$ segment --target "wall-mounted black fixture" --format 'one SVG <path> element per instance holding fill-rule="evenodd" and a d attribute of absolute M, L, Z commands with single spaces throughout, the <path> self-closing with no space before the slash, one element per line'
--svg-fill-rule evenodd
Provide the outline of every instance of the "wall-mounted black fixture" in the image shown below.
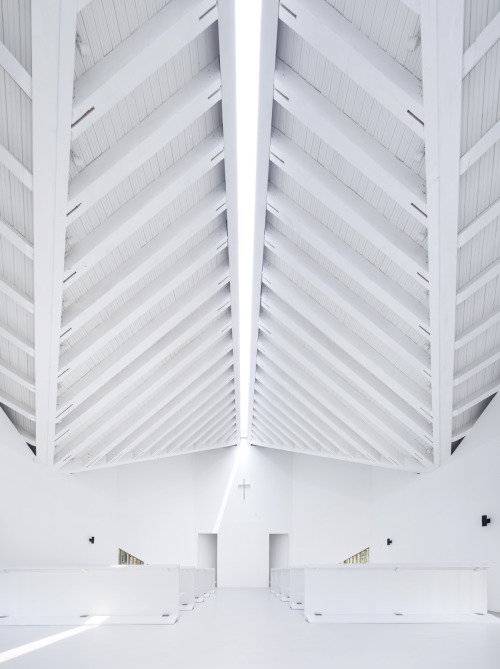
<path fill-rule="evenodd" d="M 482 526 L 485 527 L 491 522 L 491 519 L 486 516 L 488 515 L 483 515 L 482 518 Z"/>
<path fill-rule="evenodd" d="M 393 543 L 392 540 L 393 539 L 387 538 L 387 546 L 389 546 Z"/>
<path fill-rule="evenodd" d="M 89 542 L 92 544 L 94 544 L 95 540 L 94 536 L 93 536 L 89 538 Z"/>

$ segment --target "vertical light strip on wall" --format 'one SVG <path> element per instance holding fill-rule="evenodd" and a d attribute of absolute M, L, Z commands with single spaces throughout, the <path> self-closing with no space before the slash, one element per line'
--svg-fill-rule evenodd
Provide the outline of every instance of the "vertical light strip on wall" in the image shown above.
<path fill-rule="evenodd" d="M 236 66 L 237 161 L 238 169 L 238 222 L 239 248 L 238 252 L 239 274 L 240 350 L 240 386 L 241 430 L 242 437 L 247 437 L 248 425 L 249 379 L 251 355 L 251 316 L 253 259 L 255 219 L 256 157 L 257 140 L 260 44 L 261 0 L 235 0 Z"/>

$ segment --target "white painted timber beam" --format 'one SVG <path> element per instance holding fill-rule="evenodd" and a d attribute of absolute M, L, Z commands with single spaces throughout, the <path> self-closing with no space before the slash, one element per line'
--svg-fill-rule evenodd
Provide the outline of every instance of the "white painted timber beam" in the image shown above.
<path fill-rule="evenodd" d="M 155 181 L 141 191 L 68 251 L 65 261 L 65 275 L 64 284 L 65 290 L 126 239 L 132 235 L 188 188 L 224 159 L 224 141 L 221 127 L 219 128 L 179 160 Z M 206 204 L 207 208 L 212 206 L 211 198 L 221 198 L 220 189 L 215 189 L 214 193 L 207 196 Z M 219 201 L 216 205 L 216 215 L 218 207 L 223 207 Z"/>
<path fill-rule="evenodd" d="M 380 436 L 368 427 L 362 436 L 354 431 L 348 424 L 343 422 L 335 408 L 322 403 L 313 395 L 301 386 L 286 373 L 273 374 L 273 370 L 266 363 L 266 370 L 259 368 L 257 372 L 258 385 L 262 393 L 271 392 L 275 397 L 279 397 L 307 423 L 312 422 L 316 429 L 322 433 L 327 441 L 331 440 L 333 434 L 336 439 L 340 439 L 349 445 L 351 451 L 362 453 L 367 459 L 374 462 L 386 458 L 372 446 L 373 436 L 376 440 Z"/>
<path fill-rule="evenodd" d="M 123 399 L 118 406 L 113 405 L 96 419 L 85 422 L 86 427 L 74 438 L 69 432 L 73 426 L 68 425 L 61 435 L 61 440 L 68 439 L 68 443 L 61 443 L 56 452 L 56 463 L 62 464 L 83 451 L 97 452 L 101 458 L 111 452 L 110 461 L 117 454 L 114 450 L 125 438 L 131 434 L 159 410 L 170 402 L 196 379 L 214 367 L 214 358 L 218 364 L 217 371 L 223 371 L 231 365 L 230 344 L 227 334 L 224 338 L 220 329 L 215 332 L 218 338 L 208 337 L 213 350 L 213 357 L 207 355 L 208 349 L 199 335 L 172 358 L 167 367 L 161 366 L 145 381 L 135 383 L 132 393 L 125 395 L 121 392 Z M 142 406 L 142 412 L 131 415 L 130 406 Z M 108 397 L 105 402 L 105 406 L 111 404 L 113 399 Z M 169 387 L 167 386 L 174 381 L 178 383 Z M 198 351 L 194 348 L 197 343 Z"/>
<path fill-rule="evenodd" d="M 32 80 L 31 76 L 4 44 L 0 40 L 0 65 L 17 85 L 23 90 L 26 95 L 30 98 L 32 97 Z"/>
<path fill-rule="evenodd" d="M 489 282 L 497 278 L 500 273 L 500 257 L 477 274 L 457 291 L 457 297 L 456 295 L 457 304 L 461 304 Z"/>
<path fill-rule="evenodd" d="M 431 441 L 432 431 L 428 421 L 432 418 L 428 413 L 425 417 L 407 404 L 391 387 L 384 384 L 368 369 L 355 358 L 348 357 L 334 340 L 330 339 L 305 320 L 295 311 L 273 298 L 268 301 L 274 304 L 270 312 L 277 319 L 271 318 L 267 315 L 267 307 L 268 295 L 263 295 L 262 304 L 265 310 L 261 315 L 261 324 L 272 339 L 276 336 L 280 339 L 289 336 L 280 325 L 284 326 L 299 339 L 305 342 L 307 346 L 319 354 L 332 367 L 334 372 L 343 376 L 362 389 L 364 394 L 380 405 L 410 430 Z"/>
<path fill-rule="evenodd" d="M 474 360 L 468 365 L 464 367 L 455 374 L 454 385 L 456 386 L 464 382 L 485 369 L 497 363 L 500 359 L 500 345 L 498 345 L 480 357 Z"/>
<path fill-rule="evenodd" d="M 204 210 L 203 203 L 196 206 L 171 224 L 164 232 L 157 236 L 88 291 L 81 299 L 67 307 L 62 314 L 61 341 L 64 341 L 83 325 L 153 270 L 155 266 L 174 256 L 194 234 L 198 233 L 212 221 L 214 213 L 213 208 Z M 227 246 L 227 234 L 225 226 L 221 224 L 210 236 L 204 248 L 206 253 L 210 253 L 210 246 L 213 257 Z M 177 269 L 183 264 L 178 260 Z M 182 274 L 187 278 L 186 269 Z"/>
<path fill-rule="evenodd" d="M 224 133 L 224 162 L 227 202 L 228 256 L 230 271 L 231 310 L 232 316 L 234 370 L 236 380 L 235 389 L 236 425 L 238 442 L 241 437 L 241 418 L 247 416 L 248 406 L 241 407 L 241 384 L 240 317 L 240 286 L 239 282 L 240 272 L 238 254 L 239 245 L 238 198 L 237 122 L 236 99 L 237 93 L 235 14 L 235 4 L 233 0 L 218 0 L 218 28 L 221 80 L 221 87 L 224 92 L 221 102 Z M 248 364 L 248 357 L 244 355 L 246 364 Z"/>
<path fill-rule="evenodd" d="M 409 9 L 417 15 L 421 14 L 420 13 L 420 0 L 400 0 L 402 4 L 403 4 Z"/>
<path fill-rule="evenodd" d="M 11 225 L 0 216 L 0 237 L 7 241 L 20 251 L 28 258 L 32 260 L 33 258 L 33 244 L 30 242 Z"/>
<path fill-rule="evenodd" d="M 226 431 L 232 428 L 232 423 L 235 422 L 235 413 L 234 404 L 216 413 L 209 422 L 200 427 L 196 430 L 190 432 L 188 436 L 174 443 L 159 442 L 158 449 L 154 454 L 158 457 L 161 457 L 178 453 L 194 450 L 194 445 L 207 444 L 217 435 L 222 431 Z"/>
<path fill-rule="evenodd" d="M 37 460 L 46 465 L 52 465 L 54 457 L 55 419 L 57 401 L 57 382 L 66 226 L 67 198 L 70 147 L 70 134 L 77 8 L 76 0 L 48 0 L 33 3 L 31 9 L 32 62 L 33 170 L 34 286 L 35 377 L 36 385 L 36 428 Z"/>
<path fill-rule="evenodd" d="M 500 389 L 500 380 L 497 379 L 481 388 L 467 397 L 455 404 L 453 410 L 453 416 L 455 417 L 472 408 L 484 400 L 497 393 Z"/>
<path fill-rule="evenodd" d="M 132 173 L 219 101 L 221 97 L 221 86 L 218 62 L 214 61 L 182 89 L 171 97 L 110 148 L 97 158 L 72 179 L 69 185 L 69 190 L 66 223 L 71 223 Z"/>
<path fill-rule="evenodd" d="M 270 160 L 293 179 L 343 220 L 359 234 L 376 247 L 408 274 L 428 288 L 426 251 L 393 224 L 374 208 L 280 132 L 273 129 L 270 152 Z"/>
<path fill-rule="evenodd" d="M 0 336 L 24 352 L 32 357 L 35 355 L 35 350 L 34 346 L 31 341 L 20 335 L 7 325 L 0 323 Z"/>
<path fill-rule="evenodd" d="M 500 38 L 500 13 L 497 13 L 493 19 L 489 22 L 483 30 L 477 37 L 474 43 L 470 45 L 463 55 L 463 63 L 462 76 L 465 77 L 479 62 Z"/>
<path fill-rule="evenodd" d="M 8 362 L 4 360 L 0 360 L 0 373 L 9 378 L 27 390 L 31 392 L 35 392 L 35 387 L 34 380 L 27 375 L 11 366 Z"/>
<path fill-rule="evenodd" d="M 30 190 L 33 190 L 33 174 L 6 148 L 0 144 L 0 162 L 22 183 Z"/>
<path fill-rule="evenodd" d="M 462 71 L 464 12 L 464 3 L 453 0 L 421 0 L 421 32 L 424 94 L 426 114 L 426 174 L 429 224 L 428 231 L 430 298 L 432 388 L 434 427 L 434 464 L 438 467 L 451 457 L 454 358 L 457 270 L 457 246 L 459 211 L 459 168 L 462 100 Z"/>
<path fill-rule="evenodd" d="M 155 443 L 167 430 L 186 422 L 188 416 L 200 406 L 206 402 L 207 395 L 220 398 L 229 392 L 234 390 L 234 374 L 232 370 L 225 370 L 221 373 L 219 367 L 215 372 L 213 365 L 209 371 L 198 377 L 181 392 L 152 415 L 145 424 L 136 429 L 108 453 L 107 460 L 111 462 L 129 452 L 133 452 L 134 458 L 142 455 L 150 450 L 150 439 Z M 144 446 L 144 441 L 148 439 L 148 446 Z"/>
<path fill-rule="evenodd" d="M 254 407 L 254 419 L 256 423 L 269 438 L 281 444 L 284 450 L 302 453 L 311 454 L 311 447 L 302 444 L 301 441 L 283 431 L 280 426 L 276 424 L 276 421 L 266 418 L 261 410 L 261 407 Z"/>
<path fill-rule="evenodd" d="M 462 175 L 490 149 L 500 140 L 500 121 L 497 121 L 461 158 L 460 159 L 460 175 Z"/>
<path fill-rule="evenodd" d="M 426 307 L 346 243 L 336 236 L 325 226 L 292 201 L 281 191 L 270 184 L 268 192 L 268 211 L 273 214 L 307 244 L 311 245 L 317 251 L 375 297 L 406 322 L 414 327 L 420 335 L 429 331 L 429 315 Z"/>
<path fill-rule="evenodd" d="M 22 416 L 34 422 L 35 420 L 35 413 L 32 407 L 20 400 L 12 396 L 4 390 L 0 390 L 0 404 L 3 404 Z"/>
<path fill-rule="evenodd" d="M 215 422 L 219 422 L 220 418 L 229 416 L 232 418 L 235 414 L 234 393 L 225 396 L 223 400 L 218 403 L 210 401 L 204 406 L 200 406 L 196 408 L 188 421 L 174 429 L 169 430 L 162 435 L 152 444 L 151 453 L 157 455 L 168 450 L 168 454 L 173 454 L 184 444 L 189 440 L 197 439 L 201 435 Z"/>
<path fill-rule="evenodd" d="M 287 264 L 359 323 L 391 350 L 395 350 L 416 369 L 421 372 L 429 369 L 429 355 L 387 320 L 381 316 L 365 302 L 321 266 L 300 250 L 282 235 L 269 227 L 266 232 L 266 246 Z"/>
<path fill-rule="evenodd" d="M 32 298 L 22 291 L 9 281 L 1 276 L 0 279 L 0 292 L 14 302 L 23 309 L 29 313 L 34 313 L 34 306 Z"/>
<path fill-rule="evenodd" d="M 266 211 L 269 165 L 269 150 L 272 124 L 274 71 L 276 59 L 278 24 L 279 0 L 265 0 L 261 5 L 261 29 L 258 106 L 258 127 L 256 151 L 255 228 L 253 249 L 252 296 L 251 301 L 250 342 L 251 357 L 249 375 L 250 382 L 249 387 L 247 414 L 248 433 L 251 433 L 253 397 L 255 381 L 260 305 L 262 267 L 264 255 L 264 237 L 266 221 Z"/>
<path fill-rule="evenodd" d="M 420 81 L 386 52 L 355 27 L 335 9 L 321 0 L 282 0 L 280 8 L 280 19 L 327 59 L 416 134 L 423 138 L 424 111 Z M 418 0 L 413 0 L 415 6 Z"/>
<path fill-rule="evenodd" d="M 315 443 L 319 446 L 319 451 L 325 452 L 332 452 L 332 447 L 335 449 L 336 455 L 341 456 L 349 460 L 353 460 L 353 453 L 358 453 L 358 449 L 353 450 L 351 446 L 336 434 L 332 431 L 322 431 L 318 428 L 316 420 L 306 420 L 302 406 L 299 411 L 288 404 L 288 400 L 285 402 L 283 398 L 274 394 L 265 386 L 259 381 L 255 387 L 256 389 L 255 400 L 260 396 L 262 402 L 266 403 L 262 406 L 268 406 L 272 413 L 277 410 L 282 418 L 282 422 L 290 426 L 293 431 L 298 430 L 302 435 L 313 438 Z"/>
<path fill-rule="evenodd" d="M 274 100 L 290 113 L 373 183 L 380 188 L 412 216 L 416 218 L 422 225 L 426 225 L 426 202 L 424 181 L 392 153 L 282 61 L 278 59 L 276 64 Z"/>
<path fill-rule="evenodd" d="M 454 431 L 452 437 L 452 442 L 455 442 L 459 440 L 464 438 L 470 431 L 473 427 L 477 419 L 476 417 L 474 420 L 470 421 Z"/>
<path fill-rule="evenodd" d="M 262 418 L 267 424 L 272 426 L 276 431 L 287 438 L 296 447 L 308 453 L 313 454 L 324 452 L 322 447 L 310 434 L 306 434 L 299 428 L 295 426 L 291 426 L 289 422 L 275 407 L 271 407 L 256 393 L 254 397 L 254 413 Z"/>
<path fill-rule="evenodd" d="M 220 234 L 211 235 L 195 247 L 137 293 L 106 320 L 96 327 L 60 356 L 60 372 L 59 377 L 83 363 L 156 305 L 169 294 L 175 296 L 175 291 L 185 281 L 192 277 L 219 253 L 218 240 L 222 240 L 226 232 L 221 230 Z"/>
<path fill-rule="evenodd" d="M 73 410 L 92 395 L 114 377 L 138 360 L 140 355 L 149 349 L 159 344 L 160 340 L 169 335 L 171 330 L 192 312 L 194 308 L 202 306 L 204 300 L 213 295 L 219 287 L 219 281 L 224 282 L 229 268 L 222 266 L 203 278 L 200 283 L 183 299 L 177 301 L 133 335 L 117 348 L 105 359 L 74 384 L 59 397 L 58 412 L 57 419 Z M 221 297 L 222 302 L 221 309 L 228 299 L 224 291 L 219 291 L 224 293 Z"/>
<path fill-rule="evenodd" d="M 457 350 L 465 345 L 484 332 L 500 323 L 500 310 L 497 309 L 482 318 L 466 329 L 456 337 L 455 346 Z"/>
<path fill-rule="evenodd" d="M 472 239 L 488 225 L 500 216 L 500 197 L 482 212 L 459 232 L 458 237 L 458 247 L 460 248 Z"/>
<path fill-rule="evenodd" d="M 349 355 L 378 377 L 381 381 L 394 390 L 412 406 L 429 418 L 431 412 L 430 393 L 415 383 L 388 359 L 383 356 L 355 333 L 345 326 L 330 313 L 309 297 L 295 284 L 288 279 L 270 264 L 265 262 L 263 272 L 262 304 L 272 315 L 276 300 L 273 295 L 277 296 L 311 323 L 328 338 L 333 341 Z"/>
<path fill-rule="evenodd" d="M 269 337 L 259 339 L 259 349 L 284 369 L 291 367 L 295 369 L 297 361 L 326 388 L 328 393 L 332 393 L 336 397 L 340 404 L 346 404 L 353 410 L 363 416 L 365 420 L 370 422 L 378 432 L 386 435 L 413 457 L 420 448 L 417 444 L 410 443 L 415 432 L 411 432 L 407 426 L 403 430 L 400 424 L 392 420 L 393 412 L 383 404 L 383 398 L 373 399 L 368 398 L 357 388 L 349 377 L 349 383 L 325 365 L 325 359 L 314 353 L 285 331 L 274 325 Z M 270 323 L 266 321 L 264 328 L 264 332 Z M 274 341 L 278 342 L 279 348 L 272 343 Z"/>
<path fill-rule="evenodd" d="M 184 454 L 212 450 L 218 448 L 236 445 L 236 415 L 218 421 L 213 427 L 207 429 L 199 438 L 193 439 L 189 439 L 182 443 L 175 445 L 175 452 L 170 449 L 154 458 L 166 456 Z"/>
<path fill-rule="evenodd" d="M 72 130 L 73 138 L 77 137 L 137 87 L 177 53 L 195 39 L 217 19 L 217 3 L 213 0 L 173 0 L 168 5 L 159 11 L 90 69 L 75 81 L 72 121 Z"/>
<path fill-rule="evenodd" d="M 302 394 L 307 393 L 313 397 L 315 401 L 332 413 L 345 425 L 363 440 L 367 442 L 386 459 L 395 464 L 402 464 L 401 456 L 381 433 L 374 429 L 366 420 L 360 421 L 358 416 L 354 414 L 332 394 L 328 392 L 327 388 L 321 383 L 297 368 L 288 357 L 280 353 L 275 357 L 276 350 L 266 342 L 266 348 L 269 354 L 262 354 L 259 340 L 259 354 L 257 358 L 258 365 L 262 368 L 264 375 L 258 375 L 261 382 L 266 385 L 265 377 L 269 374 L 273 380 L 277 380 L 288 388 L 290 384 L 289 378 L 300 388 Z"/>

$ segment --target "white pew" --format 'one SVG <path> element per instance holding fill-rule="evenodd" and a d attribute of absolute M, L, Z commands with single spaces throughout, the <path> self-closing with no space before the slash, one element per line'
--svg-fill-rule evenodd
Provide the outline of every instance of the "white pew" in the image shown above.
<path fill-rule="evenodd" d="M 179 603 L 179 610 L 184 611 L 193 610 L 195 601 L 195 576 L 196 568 L 193 566 L 181 566 L 180 569 Z"/>
<path fill-rule="evenodd" d="M 205 572 L 203 568 L 196 568 L 195 575 L 195 600 L 194 598 L 195 603 L 200 603 L 204 602 L 205 596 Z"/>
<path fill-rule="evenodd" d="M 290 608 L 295 609 L 304 609 L 305 594 L 304 590 L 305 572 L 304 567 L 294 566 L 289 568 L 290 576 L 290 585 L 289 594 Z"/>
<path fill-rule="evenodd" d="M 215 581 L 215 568 L 205 568 L 205 595 L 209 596 L 215 593 L 216 584 Z"/>
<path fill-rule="evenodd" d="M 179 566 L 133 565 L 117 565 L 105 567 L 0 568 L 0 625 L 45 624 L 89 624 L 90 619 L 99 618 L 98 624 L 172 624 L 177 621 L 179 609 Z"/>
<path fill-rule="evenodd" d="M 305 618 L 310 623 L 333 622 L 386 622 L 395 623 L 428 622 L 499 622 L 497 618 L 487 615 L 487 566 L 465 566 L 393 564 L 339 564 L 333 565 L 313 565 L 305 567 Z"/>
<path fill-rule="evenodd" d="M 278 585 L 278 569 L 276 568 L 271 568 L 270 573 L 271 571 L 270 582 L 270 590 L 272 594 L 276 594 Z"/>
<path fill-rule="evenodd" d="M 290 568 L 280 568 L 280 577 L 281 585 L 280 589 L 281 601 L 286 602 L 290 601 Z"/>

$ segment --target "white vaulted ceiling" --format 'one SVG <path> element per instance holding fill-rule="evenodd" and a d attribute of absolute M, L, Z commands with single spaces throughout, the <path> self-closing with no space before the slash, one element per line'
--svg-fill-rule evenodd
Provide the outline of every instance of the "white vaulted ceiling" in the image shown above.
<path fill-rule="evenodd" d="M 0 404 L 42 462 L 69 472 L 234 445 L 241 438 L 240 415 L 249 413 L 248 440 L 253 444 L 380 466 L 422 471 L 444 464 L 500 386 L 500 0 L 263 0 L 257 159 L 256 226 L 252 305 L 238 303 L 237 202 L 234 11 L 232 0 L 0 0 Z M 240 315 L 252 315 L 251 331 L 250 406 L 240 406 Z"/>

